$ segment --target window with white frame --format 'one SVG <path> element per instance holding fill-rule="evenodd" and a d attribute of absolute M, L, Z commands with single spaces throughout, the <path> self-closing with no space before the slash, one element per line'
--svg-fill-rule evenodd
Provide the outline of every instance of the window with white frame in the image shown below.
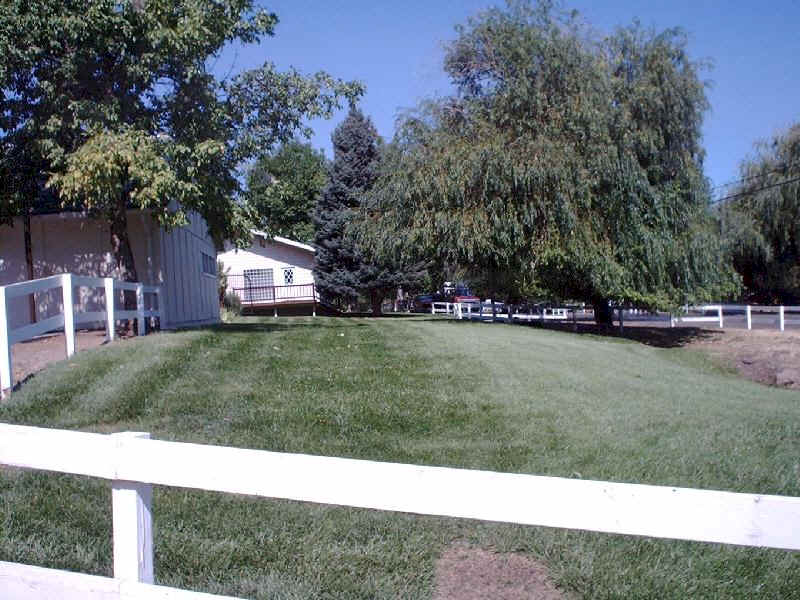
<path fill-rule="evenodd" d="M 294 285 L 294 267 L 283 268 L 284 285 Z"/>

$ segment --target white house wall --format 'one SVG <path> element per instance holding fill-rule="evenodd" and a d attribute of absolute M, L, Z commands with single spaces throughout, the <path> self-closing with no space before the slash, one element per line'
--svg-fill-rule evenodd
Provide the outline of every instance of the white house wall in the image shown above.
<path fill-rule="evenodd" d="M 110 248 L 110 235 L 108 227 L 98 221 L 73 213 L 31 216 L 31 241 L 34 279 L 65 272 L 96 277 L 116 276 L 116 267 Z M 148 216 L 138 211 L 129 211 L 128 215 L 130 239 L 139 278 L 145 284 L 158 284 L 160 259 L 156 233 Z M 27 269 L 25 257 L 23 223 L 22 218 L 15 218 L 14 227 L 0 226 L 0 285 L 27 280 Z M 36 294 L 37 321 L 62 312 L 61 289 Z M 76 309 L 80 311 L 102 311 L 105 305 L 104 291 L 76 287 L 75 294 Z M 29 296 L 10 299 L 9 304 L 10 327 L 14 328 L 31 322 Z"/>
<path fill-rule="evenodd" d="M 273 269 L 274 277 L 274 285 L 279 286 L 284 285 L 282 272 L 284 268 L 294 267 L 294 278 L 293 285 L 313 284 L 314 280 L 312 271 L 314 258 L 313 252 L 277 242 L 265 242 L 263 248 L 258 238 L 248 249 L 230 249 L 218 255 L 218 259 L 222 262 L 231 275 L 241 275 L 245 270 L 256 269 Z"/>
<path fill-rule="evenodd" d="M 177 327 L 219 321 L 216 275 L 203 275 L 201 251 L 215 258 L 216 252 L 203 219 L 197 213 L 189 213 L 190 224 L 167 234 L 154 223 L 146 212 L 130 210 L 128 214 L 128 229 L 139 281 L 149 285 L 162 285 L 166 314 L 161 327 Z M 117 277 L 115 264 L 111 250 L 109 228 L 104 224 L 76 213 L 61 213 L 49 215 L 36 215 L 31 218 L 32 254 L 35 278 L 66 272 L 95 277 Z M 0 226 L 0 285 L 27 280 L 22 218 L 16 218 L 13 227 Z M 61 290 L 57 289 L 36 295 L 37 320 L 41 320 L 62 310 Z M 76 309 L 82 311 L 103 310 L 105 304 L 104 291 L 76 288 Z M 28 297 L 10 299 L 9 314 L 11 328 L 31 322 Z"/>

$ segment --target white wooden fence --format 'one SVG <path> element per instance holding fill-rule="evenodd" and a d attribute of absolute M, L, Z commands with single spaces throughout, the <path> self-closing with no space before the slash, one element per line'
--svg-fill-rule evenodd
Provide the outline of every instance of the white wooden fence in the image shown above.
<path fill-rule="evenodd" d="M 5 600 L 18 600 L 34 597 L 70 600 L 80 598 L 216 598 L 220 597 L 154 586 L 151 502 L 153 484 L 391 511 L 644 536 L 796 550 L 800 550 L 800 498 L 671 487 L 608 482 L 368 461 L 151 440 L 148 434 L 127 432 L 109 435 L 0 424 L 0 465 L 61 472 L 104 478 L 112 481 L 114 579 L 0 562 L 0 589 Z"/>
<path fill-rule="evenodd" d="M 800 325 L 800 306 L 779 306 L 716 304 L 689 306 L 684 314 L 654 313 L 640 309 L 618 307 L 614 309 L 621 329 L 625 321 L 634 322 L 646 322 L 669 323 L 670 327 L 674 327 L 678 324 L 705 323 L 715 323 L 720 328 L 724 327 L 724 316 L 726 312 L 730 316 L 737 313 L 745 316 L 746 329 L 753 329 L 753 317 L 754 313 L 760 316 L 772 315 L 767 322 L 776 326 L 778 330 L 785 331 L 786 325 Z M 449 314 L 458 319 L 477 319 L 490 320 L 493 314 L 478 303 L 452 303 L 439 302 L 432 305 L 432 314 Z M 510 319 L 521 321 L 567 321 L 571 319 L 574 326 L 577 319 L 577 309 L 570 307 L 543 308 L 540 312 L 513 313 Z M 508 320 L 508 313 L 496 313 L 495 318 Z M 791 318 L 785 317 L 788 311 Z"/>
<path fill-rule="evenodd" d="M 101 321 L 106 323 L 107 339 L 114 340 L 116 320 L 137 319 L 139 335 L 144 335 L 146 317 L 162 317 L 161 289 L 157 286 L 146 286 L 140 283 L 122 281 L 111 278 L 93 278 L 66 273 L 49 277 L 0 286 L 0 392 L 13 386 L 12 349 L 13 344 L 31 339 L 41 334 L 61 329 L 65 331 L 66 357 L 72 356 L 75 351 L 75 325 Z M 37 322 L 10 329 L 8 303 L 13 298 L 44 292 L 57 288 L 62 288 L 63 309 L 60 313 Z M 79 287 L 104 289 L 105 307 L 102 311 L 75 312 L 74 289 Z M 116 293 L 122 289 L 136 292 L 137 310 L 119 310 L 115 308 Z M 157 308 L 145 310 L 145 293 L 156 296 Z"/>

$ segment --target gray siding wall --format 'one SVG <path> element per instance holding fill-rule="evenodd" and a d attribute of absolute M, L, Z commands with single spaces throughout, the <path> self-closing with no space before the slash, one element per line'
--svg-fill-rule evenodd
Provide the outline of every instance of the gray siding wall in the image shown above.
<path fill-rule="evenodd" d="M 166 318 L 162 326 L 169 328 L 189 326 L 219 321 L 219 307 L 216 275 L 210 275 L 203 272 L 203 254 L 210 256 L 216 265 L 216 250 L 207 229 L 207 225 L 200 215 L 192 212 L 188 214 L 189 224 L 185 227 L 168 232 L 161 231 L 162 285 L 164 292 Z"/>

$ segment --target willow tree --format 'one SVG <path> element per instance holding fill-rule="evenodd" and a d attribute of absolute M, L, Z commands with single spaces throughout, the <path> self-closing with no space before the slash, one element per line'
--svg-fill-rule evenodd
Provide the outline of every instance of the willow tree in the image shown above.
<path fill-rule="evenodd" d="M 339 81 L 322 72 L 309 77 L 294 71 L 280 72 L 270 63 L 220 79 L 207 66 L 229 44 L 251 44 L 273 34 L 278 17 L 257 7 L 252 0 L 42 0 L 35 2 L 14 0 L 4 3 L 0 18 L 0 144 L 13 156 L 28 156 L 33 167 L 13 186 L 35 188 L 43 173 L 52 174 L 48 182 L 64 205 L 74 205 L 107 222 L 120 278 L 137 279 L 125 212 L 130 208 L 146 209 L 158 223 L 167 228 L 185 224 L 187 211 L 194 210 L 203 216 L 218 246 L 225 239 L 244 240 L 248 233 L 249 216 L 240 201 L 240 167 L 303 129 L 307 117 L 329 116 L 343 98 L 353 100 L 362 92 L 360 84 Z M 0 193 L 0 215 L 17 212 L 19 193 Z"/>
<path fill-rule="evenodd" d="M 489 9 L 457 29 L 458 37 L 447 50 L 444 66 L 458 92 L 454 96 L 426 103 L 400 123 L 392 171 L 381 180 L 364 229 L 373 239 L 434 254 L 485 272 L 508 297 L 537 294 L 591 301 L 601 322 L 610 320 L 609 301 L 669 309 L 681 303 L 728 294 L 736 282 L 724 264 L 708 211 L 708 188 L 702 173 L 700 127 L 707 103 L 697 64 L 687 57 L 685 36 L 677 29 L 655 34 L 635 24 L 597 41 L 574 13 L 559 13 L 549 4 L 518 3 L 505 10 Z M 407 232 L 403 241 L 390 241 L 397 231 Z"/>
<path fill-rule="evenodd" d="M 769 140 L 757 143 L 754 155 L 742 162 L 740 183 L 729 192 L 730 197 L 720 208 L 721 227 L 736 270 L 742 276 L 745 290 L 749 297 L 759 302 L 793 304 L 800 302 L 800 122 Z"/>

